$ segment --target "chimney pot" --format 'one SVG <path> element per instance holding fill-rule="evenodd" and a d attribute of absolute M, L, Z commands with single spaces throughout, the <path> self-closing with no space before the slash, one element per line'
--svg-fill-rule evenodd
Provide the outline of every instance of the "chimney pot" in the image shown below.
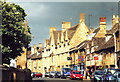
<path fill-rule="evenodd" d="M 85 14 L 84 13 L 80 13 L 80 23 L 85 21 L 85 17 L 84 19 Z"/>
<path fill-rule="evenodd" d="M 106 17 L 100 17 L 100 22 L 106 22 Z"/>

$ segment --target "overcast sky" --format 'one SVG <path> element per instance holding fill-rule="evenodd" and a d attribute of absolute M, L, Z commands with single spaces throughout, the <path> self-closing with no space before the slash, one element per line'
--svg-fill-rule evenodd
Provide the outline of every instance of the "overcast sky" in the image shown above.
<path fill-rule="evenodd" d="M 33 46 L 33 44 L 37 44 L 45 42 L 44 41 L 44 40 L 49 38 L 49 27 L 55 27 L 59 30 L 61 30 L 61 22 L 65 21 L 66 22 L 71 22 L 73 26 L 74 25 L 78 23 L 79 23 L 79 14 L 81 13 L 85 13 L 86 17 L 86 21 L 87 27 L 89 24 L 88 19 L 88 15 L 92 14 L 92 16 L 90 18 L 90 26 L 96 28 L 99 26 L 99 17 L 107 17 L 107 29 L 110 29 L 111 27 L 111 23 L 112 15 L 114 14 L 118 14 L 118 3 L 116 2 L 15 2 L 18 4 L 23 8 L 24 8 L 26 13 L 27 13 L 27 18 L 29 25 L 31 28 L 31 32 L 34 37 L 30 45 L 31 46 Z"/>

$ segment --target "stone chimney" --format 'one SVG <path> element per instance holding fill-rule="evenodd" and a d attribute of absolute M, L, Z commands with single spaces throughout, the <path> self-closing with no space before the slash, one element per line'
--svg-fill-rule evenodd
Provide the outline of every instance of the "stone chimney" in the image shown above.
<path fill-rule="evenodd" d="M 100 17 L 100 29 L 106 29 L 106 17 Z"/>
<path fill-rule="evenodd" d="M 39 43 L 39 48 L 42 48 L 42 43 Z"/>
<path fill-rule="evenodd" d="M 52 32 L 55 31 L 56 31 L 56 27 L 50 27 L 50 38 L 52 36 Z"/>
<path fill-rule="evenodd" d="M 113 15 L 112 18 L 112 26 L 113 26 L 117 23 L 119 23 L 119 16 L 117 15 Z"/>
<path fill-rule="evenodd" d="M 83 22 L 85 22 L 85 17 L 84 19 L 85 15 L 84 13 L 80 13 L 80 23 Z"/>
<path fill-rule="evenodd" d="M 71 27 L 71 22 L 62 22 L 62 31 L 64 31 L 69 28 Z"/>

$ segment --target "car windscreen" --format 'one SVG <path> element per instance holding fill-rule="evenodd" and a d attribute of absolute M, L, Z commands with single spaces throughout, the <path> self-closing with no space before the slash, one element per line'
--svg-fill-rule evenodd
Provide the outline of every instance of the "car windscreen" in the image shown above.
<path fill-rule="evenodd" d="M 111 72 L 113 74 L 118 71 L 120 71 L 120 69 L 110 69 L 109 72 Z"/>
<path fill-rule="evenodd" d="M 96 75 L 101 75 L 105 73 L 102 71 L 97 71 L 93 74 Z"/>
<path fill-rule="evenodd" d="M 64 72 L 71 72 L 71 69 L 65 68 L 67 69 L 63 69 Z"/>
<path fill-rule="evenodd" d="M 71 72 L 74 74 L 81 74 L 81 72 Z"/>

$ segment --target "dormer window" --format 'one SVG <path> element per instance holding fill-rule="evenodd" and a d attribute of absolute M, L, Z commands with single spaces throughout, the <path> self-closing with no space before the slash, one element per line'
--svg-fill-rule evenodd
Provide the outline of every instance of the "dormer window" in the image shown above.
<path fill-rule="evenodd" d="M 57 46 L 54 48 L 57 49 Z"/>

